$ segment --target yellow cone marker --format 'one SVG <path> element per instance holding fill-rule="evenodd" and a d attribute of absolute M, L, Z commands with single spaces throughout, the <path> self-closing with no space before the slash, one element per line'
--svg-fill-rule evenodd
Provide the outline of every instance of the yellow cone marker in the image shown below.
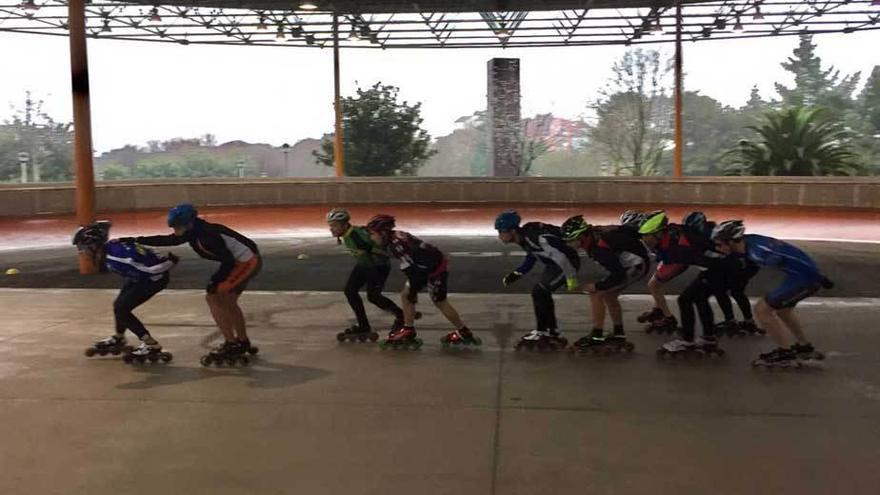
<path fill-rule="evenodd" d="M 16 275 L 20 273 L 20 271 L 16 268 L 8 268 L 5 273 L 7 276 Z"/>
<path fill-rule="evenodd" d="M 297 257 L 298 260 L 303 260 L 308 259 L 309 256 L 308 255 L 304 253 L 300 253 Z"/>

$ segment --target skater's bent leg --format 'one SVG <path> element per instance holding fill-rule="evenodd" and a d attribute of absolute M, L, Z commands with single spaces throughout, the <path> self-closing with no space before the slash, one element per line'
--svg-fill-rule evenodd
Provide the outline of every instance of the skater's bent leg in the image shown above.
<path fill-rule="evenodd" d="M 809 343 L 803 331 L 801 324 L 794 311 L 794 308 L 784 308 L 777 311 L 776 313 L 778 317 L 785 325 L 797 341 L 802 344 L 806 344 Z"/>
<path fill-rule="evenodd" d="M 364 272 L 365 268 L 360 265 L 355 265 L 350 274 L 345 287 L 344 292 L 348 302 L 354 313 L 357 320 L 357 324 L 359 328 L 369 328 L 370 326 L 364 307 L 363 301 L 359 294 L 360 288 L 365 284 L 366 280 Z"/>
<path fill-rule="evenodd" d="M 415 298 L 411 293 L 409 282 L 406 282 L 401 293 L 401 305 L 404 317 L 404 325 L 410 327 L 414 325 L 416 309 L 415 302 Z"/>
<path fill-rule="evenodd" d="M 751 304 L 748 298 L 745 294 L 743 288 L 738 287 L 731 290 L 730 295 L 735 300 L 744 320 L 749 321 L 753 319 Z"/>
<path fill-rule="evenodd" d="M 589 294 L 589 298 L 591 306 L 591 312 L 593 325 L 593 329 L 604 329 L 606 307 L 605 302 L 600 292 L 594 292 Z"/>
<path fill-rule="evenodd" d="M 396 320 L 403 320 L 403 312 L 401 308 L 390 299 L 382 294 L 387 279 L 391 268 L 387 266 L 380 266 L 373 269 L 372 274 L 367 282 L 367 297 L 370 302 L 381 310 L 393 314 Z"/>
<path fill-rule="evenodd" d="M 623 325 L 623 320 L 622 309 L 619 300 L 620 291 L 614 290 L 602 293 L 602 296 L 607 307 L 610 316 L 615 327 L 619 327 Z"/>
<path fill-rule="evenodd" d="M 665 317 L 671 317 L 672 313 L 667 303 L 665 295 L 665 287 L 664 289 L 665 282 L 660 281 L 655 274 L 650 280 L 648 284 L 648 289 L 654 300 L 654 305 L 662 311 Z"/>
<path fill-rule="evenodd" d="M 439 309 L 446 319 L 458 330 L 462 329 L 465 325 L 461 319 L 459 314 L 456 310 L 446 299 L 439 301 L 434 301 L 435 306 Z"/>
<path fill-rule="evenodd" d="M 235 340 L 235 336 L 232 328 L 231 317 L 228 310 L 223 304 L 222 295 L 220 294 L 207 294 L 206 299 L 213 318 L 218 328 L 221 332 L 226 340 L 231 342 Z"/>
<path fill-rule="evenodd" d="M 781 320 L 776 315 L 776 311 L 767 303 L 765 299 L 761 299 L 755 306 L 755 313 L 761 327 L 764 328 L 779 347 L 790 347 L 791 343 L 791 339 L 787 332 L 782 328 L 783 324 Z"/>
<path fill-rule="evenodd" d="M 679 308 L 681 323 L 681 334 L 683 339 L 691 342 L 694 338 L 695 314 L 694 307 L 697 289 L 696 283 L 692 283 L 680 294 L 677 300 Z"/>
<path fill-rule="evenodd" d="M 557 330 L 557 324 L 555 314 L 555 305 L 552 296 L 552 292 L 546 288 L 543 284 L 538 284 L 533 288 L 532 295 L 538 331 Z"/>
<path fill-rule="evenodd" d="M 232 321 L 233 332 L 239 341 L 247 341 L 248 339 L 245 316 L 238 302 L 241 294 L 234 293 L 229 295 L 230 312 Z"/>

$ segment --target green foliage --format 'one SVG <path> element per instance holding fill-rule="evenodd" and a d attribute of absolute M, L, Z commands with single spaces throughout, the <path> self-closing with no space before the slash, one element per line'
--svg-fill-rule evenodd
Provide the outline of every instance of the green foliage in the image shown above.
<path fill-rule="evenodd" d="M 108 163 L 103 171 L 105 180 L 114 180 L 130 178 L 188 178 L 211 177 L 234 177 L 238 176 L 237 164 L 233 161 L 221 161 L 204 153 L 194 152 L 179 156 L 170 155 L 138 160 L 133 167 L 127 167 L 123 164 L 115 163 Z"/>
<path fill-rule="evenodd" d="M 670 137 L 670 102 L 666 96 L 670 68 L 668 63 L 662 61 L 658 50 L 629 50 L 612 67 L 613 75 L 605 89 L 600 92 L 600 97 L 590 105 L 596 113 L 596 123 L 589 128 L 590 137 L 596 149 L 612 167 L 615 175 L 655 175 L 659 172 L 664 150 Z"/>
<path fill-rule="evenodd" d="M 743 140 L 725 155 L 728 166 L 727 171 L 730 175 L 799 176 L 856 175 L 862 172 L 861 162 L 851 146 L 851 133 L 843 128 L 839 122 L 824 115 L 821 109 L 807 109 L 800 106 L 777 111 L 766 112 L 763 124 L 750 127 L 758 136 L 755 140 Z"/>
<path fill-rule="evenodd" d="M 358 88 L 356 97 L 348 97 L 343 100 L 343 138 L 345 173 L 349 176 L 378 176 L 413 175 L 435 152 L 431 147 L 431 136 L 422 128 L 421 103 L 413 105 L 398 101 L 399 88 L 378 83 L 367 89 Z M 322 143 L 322 149 L 313 153 L 319 163 L 329 166 L 334 164 L 333 139 L 325 139 Z"/>
<path fill-rule="evenodd" d="M 4 121 L 0 128 L 0 181 L 19 180 L 21 174 L 18 156 L 22 151 L 29 154 L 29 181 L 33 179 L 34 164 L 39 166 L 41 181 L 69 181 L 73 175 L 72 156 L 73 133 L 71 124 L 57 122 L 43 111 L 43 101 L 34 99 L 27 91 L 22 107 L 13 107 L 12 118 Z"/>

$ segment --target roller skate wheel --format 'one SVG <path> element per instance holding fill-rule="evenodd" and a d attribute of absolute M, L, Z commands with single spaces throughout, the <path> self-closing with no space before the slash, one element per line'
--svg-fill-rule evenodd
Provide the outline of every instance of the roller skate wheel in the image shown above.
<path fill-rule="evenodd" d="M 205 355 L 200 358 L 200 364 L 207 367 L 208 366 L 212 363 L 212 359 L 209 355 Z"/>
<path fill-rule="evenodd" d="M 345 332 L 339 332 L 336 336 L 336 337 L 339 342 L 344 342 L 346 339 L 347 341 L 347 334 L 346 336 Z"/>
<path fill-rule="evenodd" d="M 161 357 L 157 354 L 151 354 L 148 358 L 151 363 L 153 363 L 157 362 L 160 358 Z"/>
<path fill-rule="evenodd" d="M 85 349 L 84 354 L 87 357 L 92 357 L 96 354 L 96 350 L 95 349 L 90 347 L 90 348 Z"/>
<path fill-rule="evenodd" d="M 212 363 L 217 367 L 222 367 L 224 364 L 224 358 L 217 356 L 212 359 Z"/>
<path fill-rule="evenodd" d="M 358 341 L 362 343 L 367 341 L 368 340 L 368 336 L 366 335 L 359 335 L 357 338 Z"/>
<path fill-rule="evenodd" d="M 369 335 L 369 339 L 371 342 L 375 342 L 378 340 L 379 336 L 380 335 L 376 332 L 371 332 Z"/>
<path fill-rule="evenodd" d="M 129 354 L 127 354 L 123 356 L 123 361 L 128 364 L 131 364 L 134 358 L 135 357 Z"/>
<path fill-rule="evenodd" d="M 120 348 L 112 348 L 110 351 L 111 354 L 115 356 L 115 355 L 119 355 L 122 351 L 122 349 Z"/>
<path fill-rule="evenodd" d="M 170 362 L 173 358 L 173 354 L 166 352 L 165 352 L 160 355 L 161 360 L 166 363 Z"/>
<path fill-rule="evenodd" d="M 482 345 L 482 341 L 479 337 L 475 336 L 473 336 L 473 340 L 472 341 L 473 345 L 479 346 Z"/>
<path fill-rule="evenodd" d="M 106 356 L 108 353 L 108 351 L 104 349 L 98 349 L 97 352 L 98 355 L 102 356 Z"/>
<path fill-rule="evenodd" d="M 417 320 L 421 319 L 423 316 L 423 314 L 422 313 L 417 311 L 414 315 L 414 319 Z"/>
<path fill-rule="evenodd" d="M 244 366 L 248 366 L 250 362 L 249 358 L 246 356 L 240 356 L 239 361 L 240 364 Z"/>
<path fill-rule="evenodd" d="M 138 363 L 142 364 L 146 362 L 147 360 L 148 359 L 144 356 L 136 356 L 136 359 Z"/>

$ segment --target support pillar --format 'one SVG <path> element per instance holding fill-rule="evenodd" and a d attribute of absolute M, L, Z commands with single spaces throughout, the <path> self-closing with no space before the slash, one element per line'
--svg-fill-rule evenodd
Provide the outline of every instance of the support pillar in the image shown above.
<path fill-rule="evenodd" d="M 488 145 L 489 175 L 496 176 L 519 176 L 522 164 L 522 149 L 520 73 L 520 59 L 503 59 L 497 58 L 488 61 L 488 91 L 487 126 L 489 134 Z"/>
<path fill-rule="evenodd" d="M 333 21 L 333 31 L 334 81 L 334 99 L 335 121 L 334 148 L 334 165 L 336 177 L 344 177 L 344 133 L 342 119 L 342 105 L 340 85 L 340 64 L 339 41 L 339 24 L 338 15 L 334 12 Z"/>
<path fill-rule="evenodd" d="M 95 190 L 91 130 L 89 82 L 85 22 L 85 0 L 69 0 L 68 5 L 70 54 L 74 129 L 74 150 L 76 198 L 76 220 L 81 227 L 95 222 Z M 97 273 L 98 269 L 91 257 L 85 253 L 80 253 L 79 263 L 80 273 L 85 274 Z"/>
<path fill-rule="evenodd" d="M 682 4 L 680 0 L 676 4 L 676 31 L 675 54 L 675 106 L 674 163 L 674 177 L 679 178 L 683 177 L 683 102 L 682 98 L 683 84 L 683 67 L 682 44 Z"/>

